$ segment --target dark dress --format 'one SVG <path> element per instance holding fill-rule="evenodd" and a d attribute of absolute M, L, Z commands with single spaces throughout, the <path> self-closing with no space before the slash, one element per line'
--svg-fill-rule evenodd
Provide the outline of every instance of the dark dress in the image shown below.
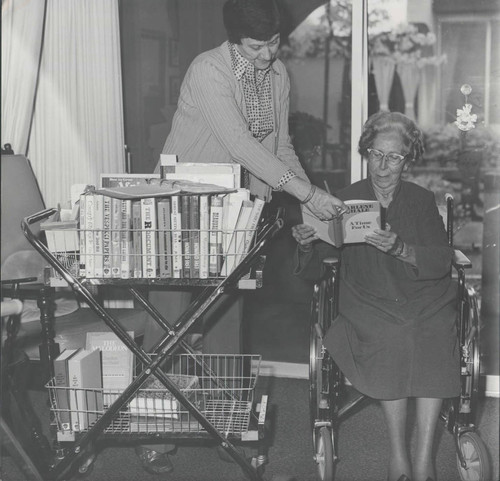
<path fill-rule="evenodd" d="M 387 211 L 387 222 L 403 241 L 415 247 L 417 268 L 412 266 L 367 244 L 346 245 L 341 250 L 339 315 L 325 337 L 325 345 L 340 368 L 356 389 L 371 397 L 379 399 L 396 399 L 408 397 L 431 397 L 442 398 L 458 396 L 460 388 L 459 353 L 455 326 L 456 308 L 456 283 L 452 281 L 450 275 L 453 250 L 448 246 L 445 229 L 434 199 L 433 193 L 412 183 L 401 182 Z M 314 280 L 318 278 L 322 259 L 340 253 L 336 248 L 319 241 L 311 253 L 299 254 L 297 274 L 305 279 Z M 376 199 L 369 181 L 365 179 L 350 186 L 337 194 L 340 199 Z"/>

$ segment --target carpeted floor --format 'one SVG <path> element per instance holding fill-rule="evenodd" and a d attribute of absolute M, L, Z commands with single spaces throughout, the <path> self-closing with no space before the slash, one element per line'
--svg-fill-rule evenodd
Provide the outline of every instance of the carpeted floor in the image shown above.
<path fill-rule="evenodd" d="M 275 417 L 272 445 L 269 451 L 269 463 L 266 467 L 265 476 L 268 480 L 277 479 L 285 475 L 293 475 L 297 481 L 318 481 L 315 464 L 313 460 L 308 408 L 308 382 L 304 380 L 280 379 L 260 376 L 255 396 L 268 393 Z M 172 458 L 175 468 L 173 473 L 159 477 L 151 476 L 142 469 L 131 447 L 107 447 L 97 455 L 93 470 L 86 480 L 91 481 L 136 481 L 150 479 L 169 479 L 177 481 L 233 481 L 245 478 L 238 465 L 221 460 L 213 447 L 180 447 Z M 339 449 L 340 461 L 337 466 L 336 481 L 383 481 L 386 477 L 385 467 L 387 460 L 387 437 L 380 407 L 375 403 L 366 403 L 341 423 L 339 431 Z M 439 481 L 455 481 L 459 479 L 457 470 L 453 439 L 440 422 L 436 438 L 436 460 Z M 483 440 L 488 444 L 492 458 L 498 451 L 498 399 L 482 400 L 478 420 L 478 428 Z M 3 481 L 23 481 L 22 477 L 10 458 L 3 457 Z M 45 411 L 47 398 L 45 392 L 30 392 L 38 410 Z M 495 476 L 490 481 L 498 481 L 498 454 L 496 454 Z M 42 412 L 42 418 L 46 417 L 46 413 Z"/>

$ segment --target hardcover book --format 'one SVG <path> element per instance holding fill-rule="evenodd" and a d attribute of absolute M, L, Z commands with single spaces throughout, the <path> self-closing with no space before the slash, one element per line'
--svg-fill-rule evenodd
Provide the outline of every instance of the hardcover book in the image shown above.
<path fill-rule="evenodd" d="M 199 196 L 190 196 L 190 200 L 189 207 L 190 211 L 189 220 L 189 239 L 191 255 L 190 270 L 190 278 L 200 278 L 200 209 L 199 205 L 200 201 Z"/>
<path fill-rule="evenodd" d="M 209 277 L 215 277 L 219 275 L 222 265 L 223 246 L 222 241 L 222 228 L 223 206 L 223 200 L 221 196 L 212 196 L 210 206 L 210 216 L 209 223 L 210 221 L 209 242 Z"/>
<path fill-rule="evenodd" d="M 172 242 L 170 198 L 166 198 L 164 199 L 159 199 L 157 204 L 158 226 L 158 239 L 159 261 L 159 274 L 160 278 L 172 278 Z"/>
<path fill-rule="evenodd" d="M 249 220 L 253 207 L 253 202 L 245 200 L 241 203 L 240 211 L 231 239 L 225 252 L 225 256 L 220 275 L 225 276 L 229 275 L 237 264 L 236 260 L 242 252 L 244 246 L 245 234 L 245 230 Z"/>
<path fill-rule="evenodd" d="M 95 236 L 94 229 L 94 194 L 89 193 L 83 196 L 85 199 L 85 222 L 84 226 L 85 244 L 85 259 L 86 277 L 90 278 L 94 277 L 95 268 L 94 245 L 94 240 Z"/>
<path fill-rule="evenodd" d="M 71 422 L 73 431 L 80 431 L 88 429 L 96 420 L 103 411 L 102 377 L 101 364 L 101 354 L 99 350 L 94 351 L 80 350 L 68 360 L 68 372 L 70 391 L 69 401 L 71 412 Z"/>
<path fill-rule="evenodd" d="M 120 228 L 120 275 L 122 279 L 127 279 L 133 276 L 133 251 L 132 228 L 132 201 L 128 200 L 120 200 L 121 205 Z"/>
<path fill-rule="evenodd" d="M 141 209 L 141 201 L 132 201 L 132 211 L 133 239 L 132 260 L 133 266 L 134 278 L 142 278 L 142 232 Z"/>
<path fill-rule="evenodd" d="M 150 173 L 136 173 L 132 174 L 124 173 L 102 173 L 100 176 L 100 188 L 115 187 L 124 187 L 148 184 L 153 184 L 159 182 L 160 178 L 160 174 Z"/>
<path fill-rule="evenodd" d="M 71 430 L 69 397 L 70 393 L 69 386 L 68 360 L 80 350 L 78 349 L 65 349 L 54 361 L 53 367 L 54 371 L 55 401 L 56 399 L 57 418 L 59 422 L 59 428 L 63 431 L 67 431 Z"/>
<path fill-rule="evenodd" d="M 133 381 L 133 375 L 134 355 L 118 337 L 115 333 L 108 331 L 103 332 L 87 332 L 86 337 L 86 345 L 85 349 L 89 351 L 101 350 L 102 372 L 102 385 L 104 393 L 104 403 L 107 407 L 117 398 L 119 393 L 125 389 Z M 133 340 L 134 336 L 134 331 L 127 331 L 127 333 Z"/>
<path fill-rule="evenodd" d="M 111 278 L 111 226 L 112 206 L 111 198 L 103 195 L 103 230 L 102 234 L 103 266 L 103 278 Z"/>
<path fill-rule="evenodd" d="M 191 278 L 191 267 L 192 255 L 191 248 L 190 231 L 189 231 L 191 223 L 190 219 L 191 211 L 190 207 L 191 201 L 191 196 L 185 195 L 180 197 L 181 213 L 181 225 L 182 247 L 182 258 L 183 262 L 182 275 L 183 278 Z"/>
<path fill-rule="evenodd" d="M 94 249 L 93 253 L 94 261 L 94 273 L 93 277 L 98 278 L 103 278 L 103 236 L 104 214 L 103 195 L 94 194 Z"/>
<path fill-rule="evenodd" d="M 121 278 L 121 216 L 122 214 L 121 209 L 122 205 L 122 201 L 118 199 L 112 198 L 111 201 L 111 277 L 116 278 Z"/>
<path fill-rule="evenodd" d="M 156 204 L 156 200 L 153 198 L 143 198 L 141 201 L 142 236 L 142 246 L 143 250 L 142 255 L 143 260 L 142 269 L 142 274 L 144 278 L 157 278 L 157 257 L 156 234 L 157 227 Z"/>
<path fill-rule="evenodd" d="M 349 210 L 341 218 L 337 218 L 329 221 L 321 221 L 315 216 L 303 205 L 302 208 L 303 222 L 316 228 L 319 238 L 324 241 L 334 246 L 339 247 L 345 244 L 364 243 L 366 234 L 380 228 L 382 224 L 381 219 L 381 210 L 379 201 L 363 200 L 349 200 L 344 202 Z"/>
<path fill-rule="evenodd" d="M 171 215 L 172 237 L 172 269 L 174 278 L 181 278 L 183 269 L 182 246 L 182 238 L 181 227 L 182 223 L 181 214 L 180 196 L 171 196 Z"/>
<path fill-rule="evenodd" d="M 201 195 L 199 204 L 200 206 L 200 229 L 199 233 L 200 249 L 200 273 L 199 277 L 202 279 L 208 278 L 209 274 L 209 231 L 210 225 L 209 196 L 205 195 Z"/>

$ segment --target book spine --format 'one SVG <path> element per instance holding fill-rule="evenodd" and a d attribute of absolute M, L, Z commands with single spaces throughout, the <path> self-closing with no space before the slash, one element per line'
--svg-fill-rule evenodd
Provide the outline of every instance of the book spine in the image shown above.
<path fill-rule="evenodd" d="M 225 256 L 221 272 L 223 276 L 229 275 L 237 264 L 237 258 L 240 257 L 244 244 L 245 231 L 253 206 L 253 201 L 243 201 L 241 205 L 239 215 L 232 234 L 231 239 L 225 252 Z"/>
<path fill-rule="evenodd" d="M 219 275 L 222 263 L 222 230 L 223 202 L 222 197 L 215 195 L 211 197 L 210 214 L 209 248 L 209 273 L 210 277 L 216 277 Z"/>
<path fill-rule="evenodd" d="M 86 277 L 91 278 L 95 277 L 95 266 L 94 243 L 95 238 L 94 223 L 94 206 L 95 194 L 86 194 L 85 207 L 85 259 Z"/>
<path fill-rule="evenodd" d="M 241 249 L 241 256 L 236 259 L 237 263 L 241 262 L 243 256 L 245 256 L 249 251 L 252 245 L 252 242 L 255 236 L 255 235 L 265 203 L 265 201 L 259 198 L 255 198 L 254 203 L 245 231 L 244 242 L 243 249 Z"/>
<path fill-rule="evenodd" d="M 120 275 L 122 279 L 127 279 L 133 276 L 132 229 L 132 204 L 131 200 L 121 200 L 120 235 Z"/>
<path fill-rule="evenodd" d="M 171 196 L 171 216 L 172 238 L 172 260 L 173 278 L 182 278 L 183 259 L 182 256 L 182 240 L 181 225 L 182 223 L 180 207 L 180 196 Z"/>
<path fill-rule="evenodd" d="M 112 198 L 111 211 L 111 276 L 114 278 L 121 278 L 121 235 L 120 231 L 121 225 L 121 206 L 122 202 L 120 199 Z"/>
<path fill-rule="evenodd" d="M 80 195 L 79 202 L 79 221 L 80 225 L 79 240 L 80 249 L 79 262 L 79 277 L 86 277 L 86 258 L 85 254 L 86 226 L 86 195 Z"/>
<path fill-rule="evenodd" d="M 133 266 L 134 278 L 142 278 L 142 232 L 141 227 L 142 223 L 141 218 L 141 201 L 132 201 L 132 211 L 133 233 L 133 256 L 132 254 Z"/>
<path fill-rule="evenodd" d="M 103 227 L 102 240 L 103 262 L 103 278 L 111 278 L 111 229 L 112 205 L 111 198 L 107 196 L 103 196 Z"/>
<path fill-rule="evenodd" d="M 81 363 L 74 361 L 68 361 L 68 375 L 70 391 L 69 392 L 69 404 L 71 412 L 70 415 L 71 429 L 77 432 L 84 428 L 84 424 L 85 420 L 82 412 L 84 408 L 83 404 L 82 377 Z"/>
<path fill-rule="evenodd" d="M 194 196 L 190 196 L 190 202 L 189 206 L 190 210 L 189 223 L 189 233 L 191 257 L 190 268 L 190 278 L 200 278 L 200 219 L 199 200 L 199 196 L 192 195 Z"/>
<path fill-rule="evenodd" d="M 199 277 L 202 279 L 208 278 L 209 274 L 209 233 L 210 223 L 209 200 L 209 195 L 200 195 L 200 229 L 199 233 L 200 249 L 200 273 Z"/>
<path fill-rule="evenodd" d="M 189 232 L 190 224 L 190 202 L 191 196 L 185 195 L 180 197 L 181 201 L 181 233 L 182 237 L 183 257 L 183 268 L 182 270 L 183 274 L 183 278 L 191 278 L 191 256 L 190 231 Z"/>
<path fill-rule="evenodd" d="M 172 252 L 171 229 L 171 222 L 170 199 L 163 199 L 158 201 L 157 205 L 158 221 L 158 241 L 159 263 L 159 274 L 160 278 L 172 278 Z"/>
<path fill-rule="evenodd" d="M 58 359 L 56 358 L 53 363 L 54 375 L 54 386 L 61 388 L 55 390 L 57 406 L 58 418 L 62 431 L 70 430 L 71 426 L 70 415 L 69 408 L 70 410 L 69 397 L 69 386 L 68 363 L 67 359 Z"/>
<path fill-rule="evenodd" d="M 154 198 L 143 198 L 141 201 L 142 233 L 143 259 L 143 263 L 142 267 L 143 273 L 143 277 L 148 278 L 157 278 L 157 257 L 156 234 L 157 227 L 156 218 L 156 202 Z"/>
<path fill-rule="evenodd" d="M 104 214 L 103 195 L 95 194 L 94 197 L 94 278 L 103 278 L 103 220 Z"/>

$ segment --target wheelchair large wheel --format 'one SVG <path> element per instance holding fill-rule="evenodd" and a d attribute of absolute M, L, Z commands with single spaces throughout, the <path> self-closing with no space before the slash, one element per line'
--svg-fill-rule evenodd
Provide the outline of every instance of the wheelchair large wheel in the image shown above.
<path fill-rule="evenodd" d="M 457 455 L 457 465 L 461 481 L 491 481 L 491 476 L 488 452 L 485 445 L 477 433 L 468 431 L 460 435 L 459 440 L 459 447 L 466 463 L 465 469 L 461 464 L 460 460 Z"/>
<path fill-rule="evenodd" d="M 315 445 L 316 447 L 315 460 L 317 464 L 318 474 L 321 481 L 333 481 L 334 477 L 334 438 L 332 429 L 327 427 L 322 427 L 315 432 L 316 440 Z"/>

